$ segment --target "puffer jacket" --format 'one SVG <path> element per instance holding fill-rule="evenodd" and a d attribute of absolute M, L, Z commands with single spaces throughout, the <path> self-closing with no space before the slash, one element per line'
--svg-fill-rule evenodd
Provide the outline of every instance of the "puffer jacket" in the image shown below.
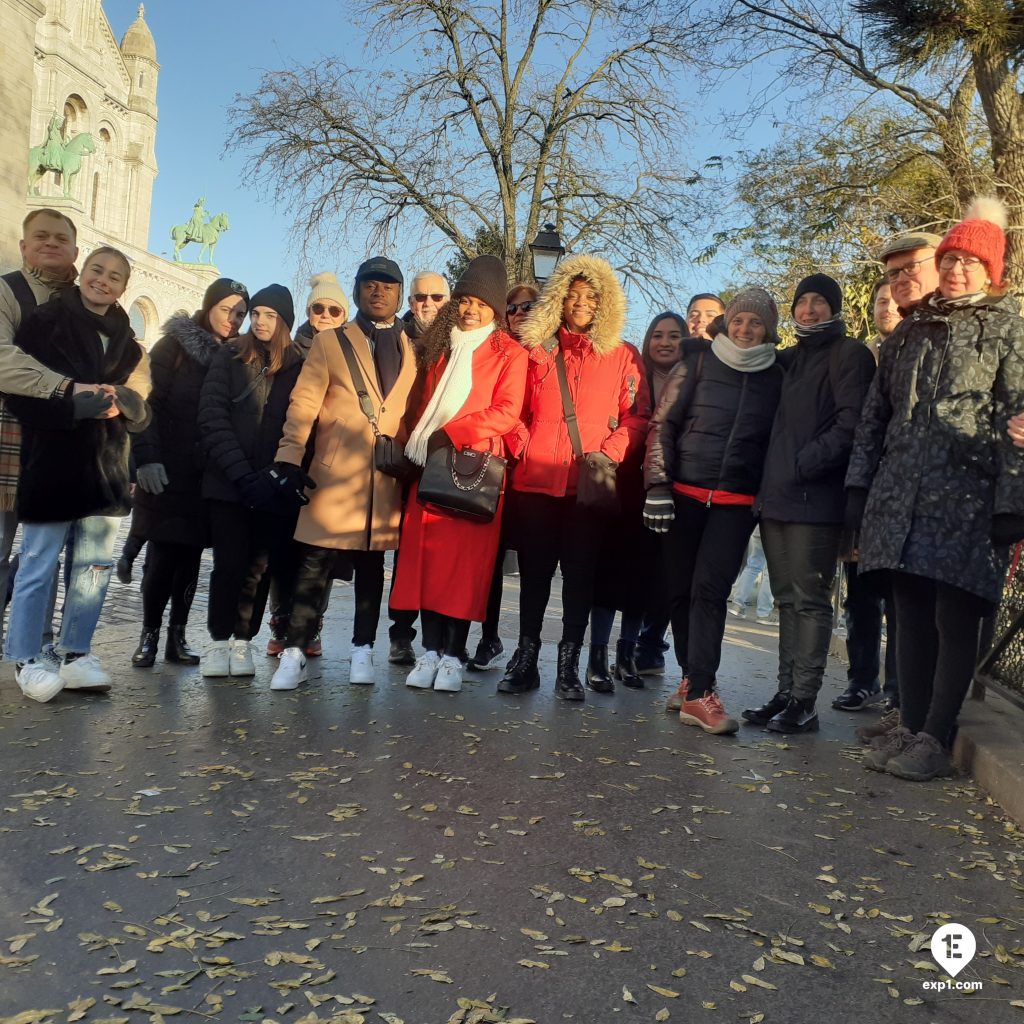
<path fill-rule="evenodd" d="M 282 368 L 272 376 L 268 375 L 266 365 L 241 363 L 234 344 L 225 344 L 214 356 L 202 388 L 199 413 L 199 423 L 207 453 L 207 461 L 202 484 L 202 498 L 236 502 L 241 500 L 236 484 L 244 477 L 264 468 L 274 461 L 282 434 L 292 390 L 302 367 L 302 359 L 293 346 L 287 350 Z"/>
<path fill-rule="evenodd" d="M 625 321 L 626 299 L 612 267 L 603 259 L 582 255 L 564 259 L 557 267 L 523 327 L 520 339 L 529 356 L 525 404 L 521 423 L 507 439 L 511 453 L 518 461 L 512 476 L 512 488 L 517 491 L 562 496 L 576 493 L 578 470 L 566 422 L 556 366 L 556 354 L 562 350 L 584 453 L 602 452 L 619 465 L 641 449 L 650 415 L 649 389 L 638 349 L 620 340 Z M 583 277 L 598 293 L 601 301 L 588 334 L 572 334 L 562 324 L 562 306 L 573 280 Z"/>
<path fill-rule="evenodd" d="M 847 487 L 870 488 L 861 533 L 859 571 L 898 570 L 954 585 L 995 604 L 1000 600 L 1007 563 L 1006 551 L 995 551 L 990 539 L 994 514 L 1024 514 L 1024 454 L 1006 435 L 1008 419 L 1024 407 L 1024 323 L 1015 300 L 1008 296 L 957 307 L 931 296 L 915 307 L 882 346 L 878 373 L 871 387 L 857 433 L 846 479 Z"/>
<path fill-rule="evenodd" d="M 740 494 L 755 495 L 760 484 L 770 434 L 782 387 L 782 369 L 776 364 L 756 373 L 744 373 L 724 364 L 711 350 L 682 359 L 670 373 L 648 434 L 644 484 L 648 487 L 676 483 Z M 696 383 L 687 379 L 698 373 Z"/>

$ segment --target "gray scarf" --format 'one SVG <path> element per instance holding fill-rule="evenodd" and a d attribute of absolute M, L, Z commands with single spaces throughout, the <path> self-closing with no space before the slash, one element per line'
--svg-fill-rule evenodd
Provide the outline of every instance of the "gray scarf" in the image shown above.
<path fill-rule="evenodd" d="M 716 336 L 711 343 L 711 349 L 714 355 L 725 364 L 740 372 L 753 373 L 767 369 L 776 362 L 776 346 L 769 343 L 764 343 L 748 348 L 739 347 L 724 333 Z"/>

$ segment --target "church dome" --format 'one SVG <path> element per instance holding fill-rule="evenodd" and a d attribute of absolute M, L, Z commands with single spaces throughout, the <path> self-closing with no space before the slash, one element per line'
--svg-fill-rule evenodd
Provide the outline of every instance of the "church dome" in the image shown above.
<path fill-rule="evenodd" d="M 144 19 L 144 5 L 140 3 L 137 18 L 127 30 L 122 39 L 120 46 L 123 55 L 145 58 L 156 63 L 156 49 L 154 37 Z"/>

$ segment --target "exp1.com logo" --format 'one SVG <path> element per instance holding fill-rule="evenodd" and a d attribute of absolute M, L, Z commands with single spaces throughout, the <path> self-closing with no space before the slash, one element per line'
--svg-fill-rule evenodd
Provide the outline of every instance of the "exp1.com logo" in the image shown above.
<path fill-rule="evenodd" d="M 984 984 L 980 981 L 956 981 L 957 976 L 974 958 L 976 951 L 976 940 L 970 929 L 960 924 L 950 923 L 939 928 L 932 937 L 930 945 L 931 954 L 936 961 L 950 976 L 949 980 L 923 982 L 923 988 L 928 991 L 940 992 L 971 992 L 980 991 Z"/>

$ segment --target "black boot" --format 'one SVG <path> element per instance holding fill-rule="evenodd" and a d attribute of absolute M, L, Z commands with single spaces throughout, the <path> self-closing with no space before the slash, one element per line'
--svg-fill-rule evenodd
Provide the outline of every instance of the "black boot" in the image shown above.
<path fill-rule="evenodd" d="M 558 662 L 555 689 L 556 696 L 564 700 L 577 702 L 585 700 L 585 693 L 578 672 L 579 660 L 582 647 L 581 642 L 561 641 L 558 646 Z"/>
<path fill-rule="evenodd" d="M 607 644 L 592 644 L 589 649 L 589 653 L 586 680 L 588 687 L 599 693 L 614 693 L 614 682 L 609 670 Z"/>
<path fill-rule="evenodd" d="M 497 693 L 520 694 L 539 687 L 540 683 L 538 661 L 541 644 L 540 639 L 521 637 L 518 646 L 509 663 L 504 676 L 497 686 Z"/>
<path fill-rule="evenodd" d="M 789 734 L 816 731 L 819 727 L 819 722 L 815 707 L 815 698 L 802 699 L 791 696 L 785 708 L 777 714 L 767 723 L 766 728 L 771 731 Z"/>
<path fill-rule="evenodd" d="M 143 628 L 139 644 L 131 659 L 134 667 L 150 668 L 154 665 L 158 650 L 160 630 Z"/>
<path fill-rule="evenodd" d="M 636 643 L 631 641 L 625 641 L 620 639 L 617 643 L 616 654 L 615 678 L 628 688 L 644 688 L 644 682 L 638 671 L 635 661 Z"/>
<path fill-rule="evenodd" d="M 185 636 L 185 627 L 181 625 L 169 625 L 165 650 L 165 661 L 174 663 L 190 665 L 196 665 L 200 663 L 200 656 L 195 650 L 191 649 Z"/>
<path fill-rule="evenodd" d="M 776 715 L 785 709 L 789 701 L 789 693 L 779 691 L 768 701 L 758 708 L 743 710 L 742 715 L 743 719 L 755 725 L 765 725 Z"/>

